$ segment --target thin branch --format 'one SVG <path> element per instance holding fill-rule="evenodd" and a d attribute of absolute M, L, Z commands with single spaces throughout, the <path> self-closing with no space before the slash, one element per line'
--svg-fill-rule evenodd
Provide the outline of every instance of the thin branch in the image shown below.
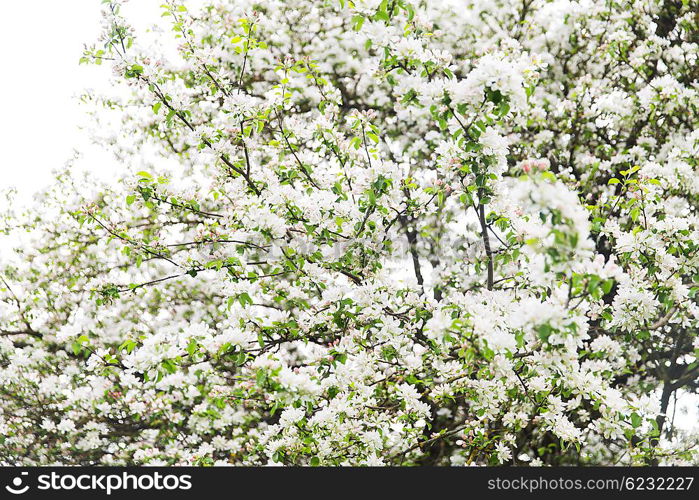
<path fill-rule="evenodd" d="M 487 260 L 487 290 L 493 290 L 494 276 L 493 257 L 488 234 L 488 227 L 486 223 L 485 212 L 485 204 L 479 203 L 477 210 L 481 228 L 481 234 L 484 244 Z"/>

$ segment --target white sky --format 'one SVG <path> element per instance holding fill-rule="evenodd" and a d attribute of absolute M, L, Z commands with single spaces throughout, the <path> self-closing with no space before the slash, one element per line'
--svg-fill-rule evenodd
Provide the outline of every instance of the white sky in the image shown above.
<path fill-rule="evenodd" d="M 109 84 L 109 68 L 78 64 L 85 43 L 91 44 L 95 42 L 101 30 L 100 0 L 3 0 L 0 18 L 0 50 L 3 72 L 0 82 L 0 152 L 0 190 L 13 186 L 17 188 L 20 200 L 28 200 L 32 194 L 51 182 L 51 171 L 64 165 L 73 155 L 74 150 L 82 151 L 83 157 L 76 167 L 87 168 L 103 177 L 114 171 L 115 167 L 110 157 L 91 145 L 87 133 L 77 129 L 85 120 L 84 108 L 78 104 L 77 96 L 86 89 L 106 89 Z M 125 7 L 125 13 L 138 24 L 148 25 L 158 21 L 160 0 L 133 0 Z"/>

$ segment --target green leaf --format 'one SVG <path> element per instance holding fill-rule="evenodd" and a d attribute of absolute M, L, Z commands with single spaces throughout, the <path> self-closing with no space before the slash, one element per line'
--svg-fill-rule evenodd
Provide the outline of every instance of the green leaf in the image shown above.
<path fill-rule="evenodd" d="M 82 351 L 82 345 L 78 342 L 73 342 L 72 344 L 72 348 L 73 352 L 76 356 Z"/>
<path fill-rule="evenodd" d="M 353 28 L 356 31 L 360 31 L 364 23 L 365 19 L 362 15 L 356 15 L 352 18 Z"/>
<path fill-rule="evenodd" d="M 636 428 L 640 427 L 643 421 L 642 417 L 640 416 L 635 412 L 633 412 L 630 417 L 631 419 L 631 425 L 635 428 Z"/>
<path fill-rule="evenodd" d="M 245 308 L 246 304 L 252 305 L 253 301 L 251 297 L 250 297 L 248 293 L 243 293 L 238 296 L 238 300 L 240 304 Z"/>
<path fill-rule="evenodd" d="M 194 355 L 198 348 L 198 346 L 197 342 L 193 339 L 191 339 L 186 349 L 189 355 L 192 356 Z"/>

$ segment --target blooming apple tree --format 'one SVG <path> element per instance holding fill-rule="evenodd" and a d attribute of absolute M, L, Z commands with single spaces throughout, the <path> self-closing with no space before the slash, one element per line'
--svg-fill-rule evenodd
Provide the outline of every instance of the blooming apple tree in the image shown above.
<path fill-rule="evenodd" d="M 105 1 L 103 38 L 86 49 L 82 62 L 112 66 L 115 94 L 84 96 L 94 116 L 94 141 L 111 151 L 124 170 L 119 180 L 103 184 L 64 170 L 30 209 L 8 204 L 2 213 L 2 230 L 17 243 L 0 257 L 0 462 L 7 464 L 567 465 L 696 463 L 699 436 L 672 423 L 673 408 L 697 391 L 699 256 L 699 19 L 696 0 L 512 0 L 443 2 L 396 0 L 248 0 L 195 2 L 165 1 L 161 24 L 139 35 L 129 25 L 125 1 Z"/>

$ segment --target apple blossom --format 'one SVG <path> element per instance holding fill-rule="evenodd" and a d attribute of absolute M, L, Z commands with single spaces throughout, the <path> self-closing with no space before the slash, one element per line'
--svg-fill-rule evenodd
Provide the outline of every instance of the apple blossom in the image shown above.
<path fill-rule="evenodd" d="M 695 2 L 555 0 L 434 2 L 399 0 L 164 1 L 162 22 L 149 33 L 135 33 L 119 0 L 105 2 L 103 37 L 85 51 L 83 62 L 111 66 L 115 95 L 84 95 L 95 124 L 94 139 L 125 165 L 122 177 L 104 185 L 65 169 L 30 208 L 7 204 L 0 216 L 2 233 L 14 239 L 15 251 L 0 255 L 0 461 L 4 464 L 471 465 L 696 464 L 698 433 L 678 428 L 668 417 L 674 397 L 696 393 L 699 256 L 698 20 Z"/>

